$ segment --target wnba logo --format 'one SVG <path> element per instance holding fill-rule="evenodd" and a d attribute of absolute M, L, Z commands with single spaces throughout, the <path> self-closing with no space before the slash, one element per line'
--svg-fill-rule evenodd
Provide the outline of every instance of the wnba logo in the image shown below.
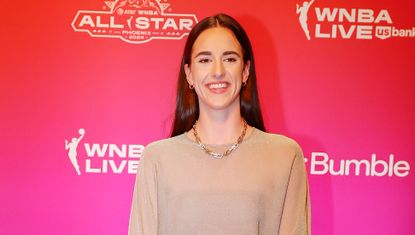
<path fill-rule="evenodd" d="M 299 16 L 299 23 L 307 39 L 311 41 L 311 38 L 320 39 L 349 39 L 370 40 L 377 38 L 384 40 L 385 39 L 393 37 L 415 37 L 415 27 L 405 29 L 401 29 L 393 26 L 393 22 L 388 10 L 384 9 L 353 8 L 345 7 L 315 7 L 311 11 L 310 6 L 315 5 L 314 0 L 304 1 L 301 5 L 296 3 L 296 12 Z M 309 16 L 312 18 L 313 24 L 308 24 Z"/>
<path fill-rule="evenodd" d="M 139 160 L 144 149 L 144 145 L 136 144 L 115 144 L 85 143 L 80 145 L 81 140 L 84 138 L 86 131 L 82 127 L 78 131 L 79 136 L 75 136 L 69 141 L 65 139 L 65 150 L 67 150 L 67 155 L 71 163 L 78 175 L 81 175 L 81 167 L 85 173 L 102 173 L 106 174 L 110 173 L 119 174 L 124 173 L 135 174 L 139 164 Z M 81 158 L 78 154 L 78 150 L 82 150 Z"/>
<path fill-rule="evenodd" d="M 300 8 L 299 4 L 296 4 L 296 13 L 299 14 L 299 21 L 302 28 L 308 40 L 311 40 L 310 36 L 310 32 L 309 32 L 307 20 L 308 18 L 308 12 L 311 5 L 313 4 L 314 0 L 309 1 L 311 2 L 306 1 L 305 0 Z"/>
<path fill-rule="evenodd" d="M 80 168 L 77 161 L 77 150 L 79 142 L 81 141 L 85 134 L 85 130 L 82 128 L 80 128 L 78 132 L 81 135 L 78 137 L 73 137 L 70 142 L 67 140 L 65 140 L 65 149 L 68 150 L 68 156 L 73 166 L 78 174 L 79 175 L 81 175 Z"/>

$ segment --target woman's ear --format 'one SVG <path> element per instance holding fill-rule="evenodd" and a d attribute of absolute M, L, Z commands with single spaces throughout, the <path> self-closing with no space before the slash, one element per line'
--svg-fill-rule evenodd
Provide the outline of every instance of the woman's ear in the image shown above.
<path fill-rule="evenodd" d="M 193 82 L 191 74 L 190 68 L 188 64 L 185 64 L 184 66 L 184 70 L 186 75 L 186 79 L 189 84 L 189 86 L 193 86 Z"/>
<path fill-rule="evenodd" d="M 247 81 L 249 77 L 250 66 L 250 62 L 249 60 L 245 63 L 244 67 L 243 72 L 242 76 L 243 74 L 243 83 L 247 82 Z"/>

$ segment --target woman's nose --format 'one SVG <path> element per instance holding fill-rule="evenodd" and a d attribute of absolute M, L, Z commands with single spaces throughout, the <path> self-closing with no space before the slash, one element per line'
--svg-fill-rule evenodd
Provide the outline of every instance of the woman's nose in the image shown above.
<path fill-rule="evenodd" d="M 212 76 L 217 79 L 220 79 L 224 77 L 225 73 L 224 65 L 223 65 L 222 61 L 215 61 L 213 64 L 212 72 Z"/>

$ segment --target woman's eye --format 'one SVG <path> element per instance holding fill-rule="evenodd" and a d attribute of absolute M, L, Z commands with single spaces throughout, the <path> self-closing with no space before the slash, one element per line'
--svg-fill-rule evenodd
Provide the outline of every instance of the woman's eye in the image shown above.
<path fill-rule="evenodd" d="M 199 59 L 199 63 L 208 63 L 210 60 L 207 58 L 201 58 L 203 59 Z"/>
<path fill-rule="evenodd" d="M 229 58 L 225 58 L 225 61 L 228 62 L 235 62 L 238 60 L 235 58 L 231 57 Z"/>

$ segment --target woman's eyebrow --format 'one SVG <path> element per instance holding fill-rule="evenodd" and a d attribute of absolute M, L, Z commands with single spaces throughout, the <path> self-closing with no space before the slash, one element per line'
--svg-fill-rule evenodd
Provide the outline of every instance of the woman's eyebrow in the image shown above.
<path fill-rule="evenodd" d="M 239 57 L 241 57 L 241 55 L 235 51 L 226 51 L 222 54 L 225 55 L 235 55 Z"/>
<path fill-rule="evenodd" d="M 199 56 L 211 56 L 212 54 L 212 52 L 208 51 L 202 51 L 198 53 L 193 57 L 195 58 Z M 226 51 L 222 53 L 223 56 L 230 55 L 235 55 L 240 58 L 241 56 L 240 54 L 235 51 Z"/>
<path fill-rule="evenodd" d="M 193 57 L 195 58 L 202 55 L 208 55 L 208 56 L 212 55 L 212 52 L 208 51 L 202 51 L 198 53 Z"/>

